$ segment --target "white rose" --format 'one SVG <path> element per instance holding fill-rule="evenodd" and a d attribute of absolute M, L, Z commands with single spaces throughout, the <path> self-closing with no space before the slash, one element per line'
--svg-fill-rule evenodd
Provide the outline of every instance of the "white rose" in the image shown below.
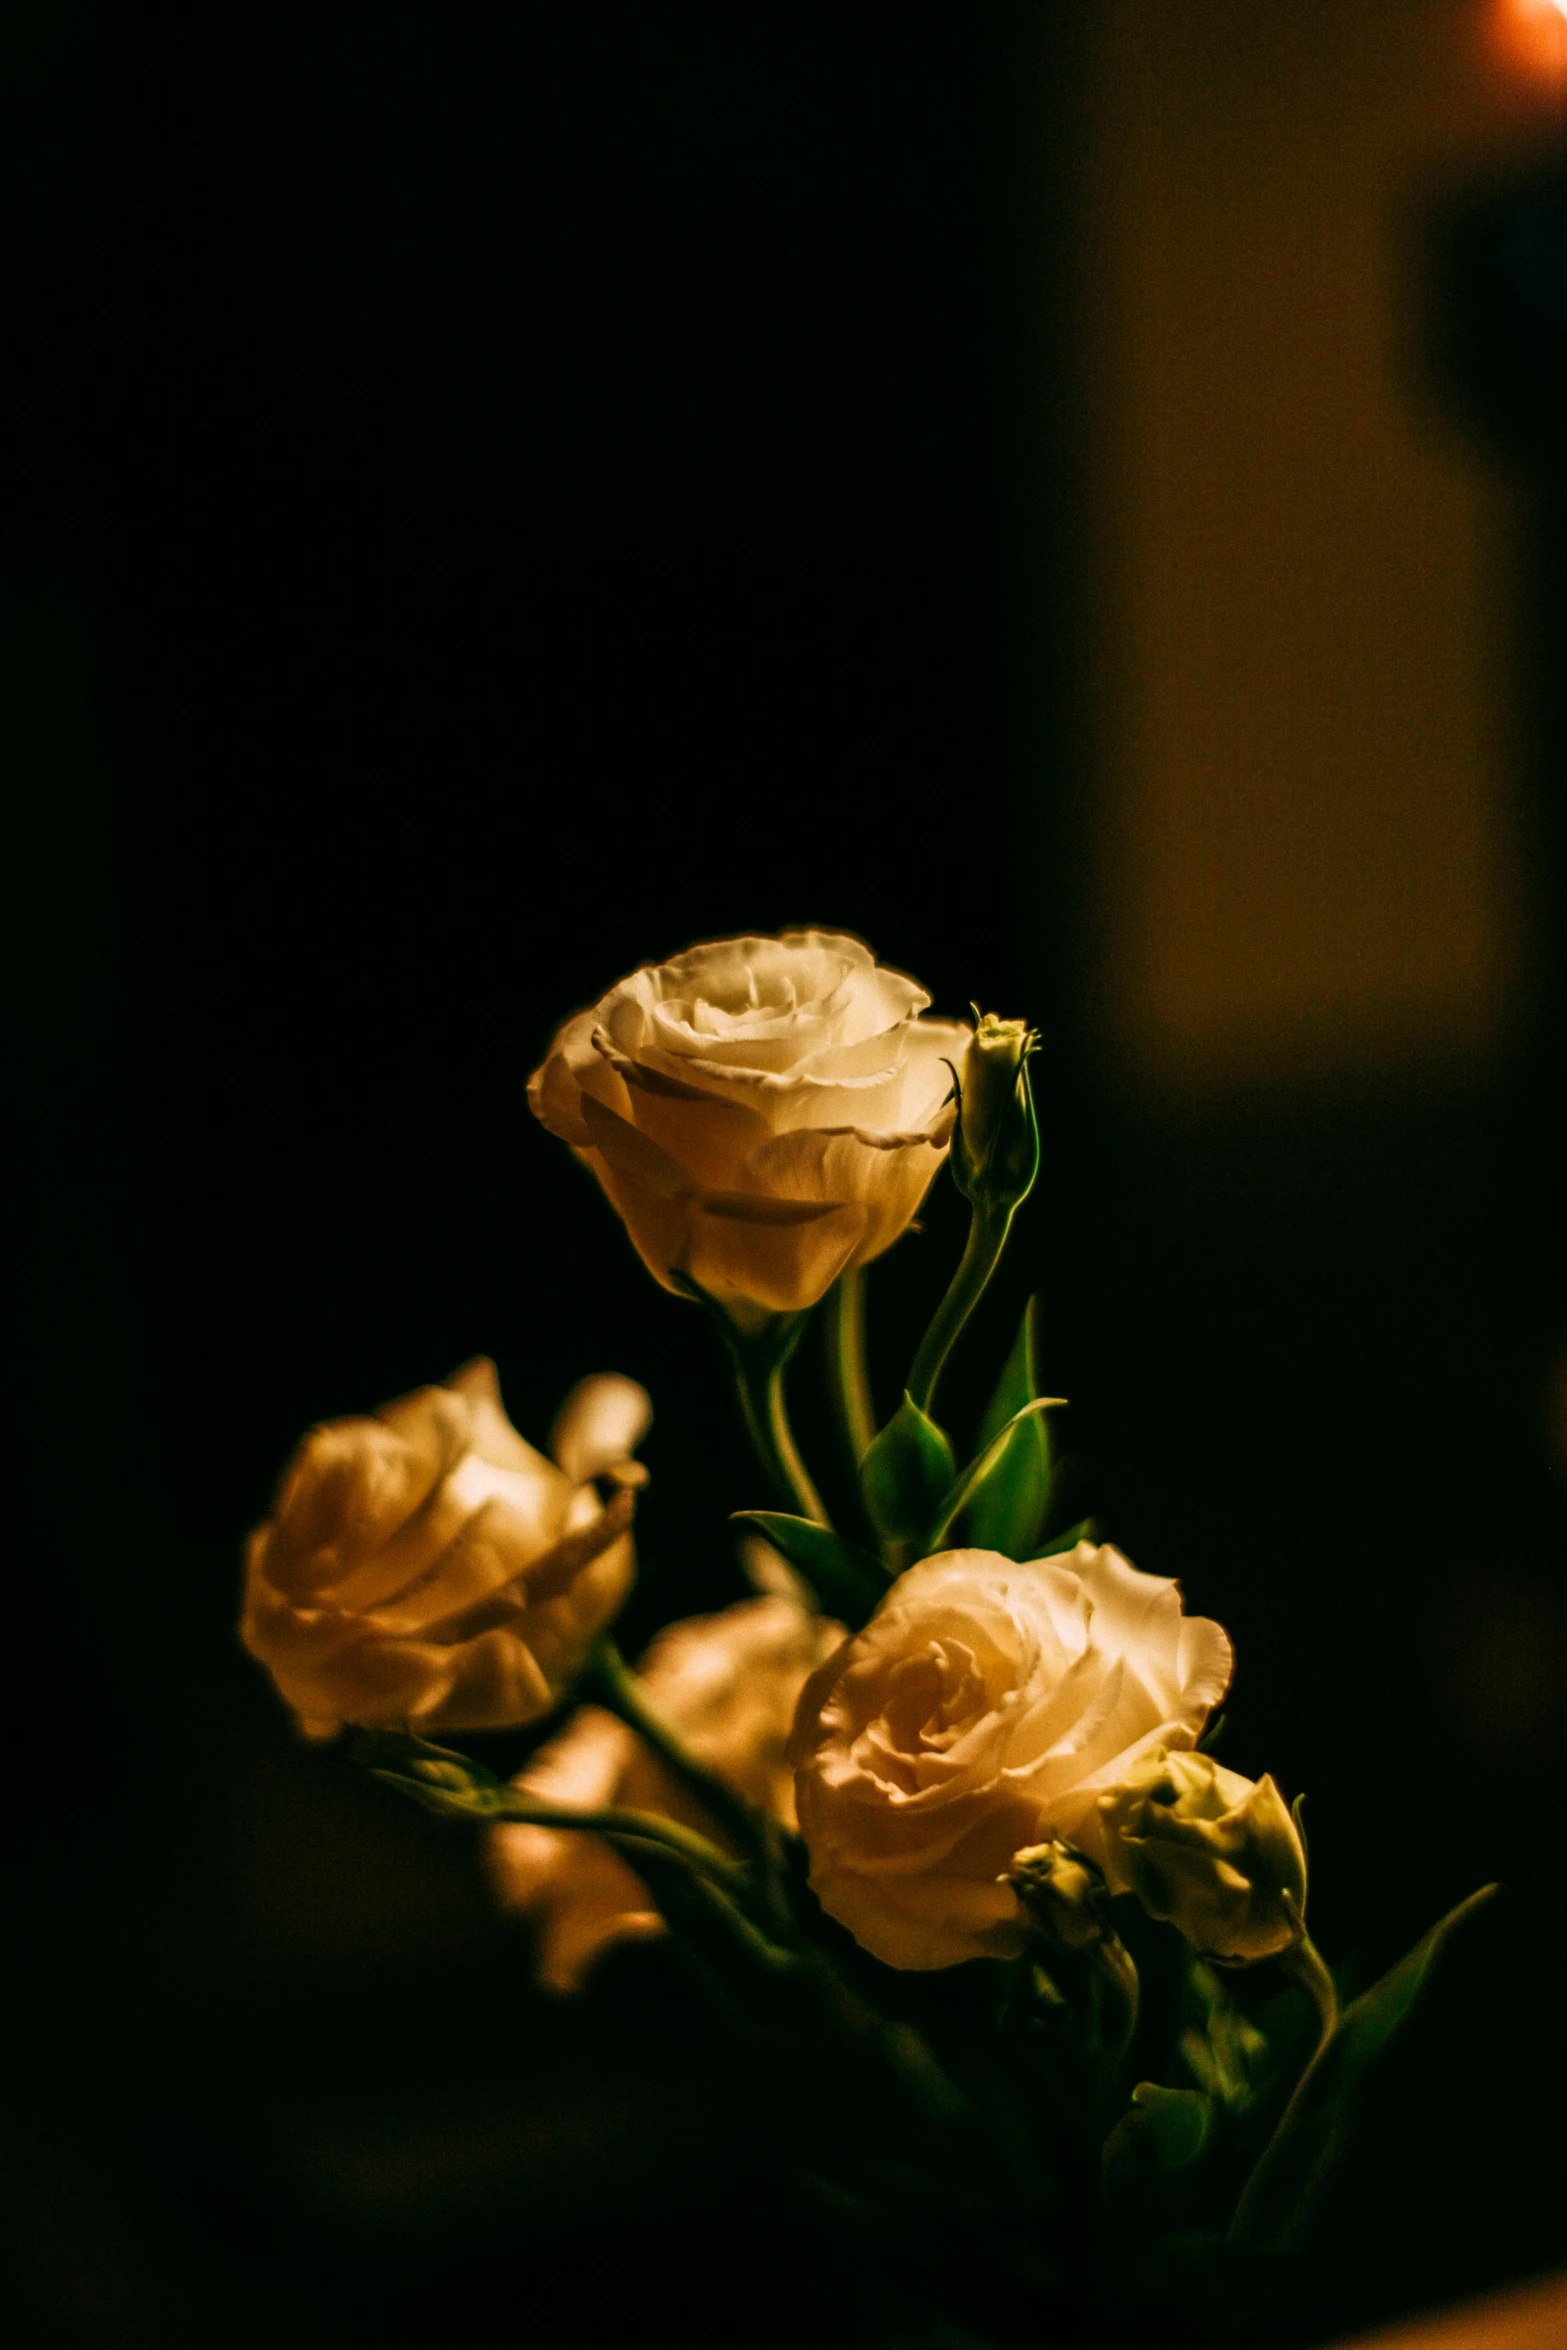
<path fill-rule="evenodd" d="M 787 1738 L 800 1690 L 823 1656 L 843 1638 L 842 1627 L 810 1614 L 791 1599 L 772 1596 L 739 1602 L 719 1614 L 678 1623 L 660 1634 L 638 1666 L 646 1694 L 696 1758 L 737 1792 L 793 1828 L 795 1807 Z M 638 1876 L 611 1848 L 590 1834 L 510 1823 L 491 1832 L 491 1872 L 504 1905 L 531 1913 L 537 1923 L 539 1979 L 558 1991 L 575 1990 L 598 1953 L 615 1941 L 649 1937 L 665 1930 Z M 534 1756 L 514 1784 L 540 1798 L 589 1810 L 617 1804 L 674 1818 L 723 1844 L 723 1832 L 673 1779 L 633 1731 L 604 1709 L 588 1705 Z"/>
<path fill-rule="evenodd" d="M 242 1639 L 271 1674 L 309 1736 L 329 1736 L 343 1724 L 440 1730 L 496 1727 L 528 1721 L 546 1712 L 626 1595 L 633 1573 L 631 1485 L 644 1473 L 628 1457 L 652 1419 L 648 1395 L 636 1383 L 609 1373 L 583 1381 L 568 1398 L 553 1430 L 554 1462 L 530 1447 L 506 1419 L 492 1363 L 480 1358 L 440 1385 L 422 1389 L 368 1416 L 329 1421 L 306 1435 L 285 1471 L 273 1514 L 249 1539 Z M 591 1481 L 607 1473 L 621 1484 L 606 1505 Z"/>
<path fill-rule="evenodd" d="M 562 1028 L 528 1087 L 534 1113 L 594 1171 L 652 1273 L 670 1288 L 672 1271 L 686 1274 L 743 1321 L 811 1306 L 844 1270 L 883 1252 L 909 1224 L 948 1148 L 954 1116 L 950 1062 L 959 1066 L 970 1035 L 966 1025 L 919 1018 L 930 997 L 911 980 L 879 965 L 855 938 L 808 931 L 713 942 L 634 973 Z"/>
<path fill-rule="evenodd" d="M 811 1882 L 824 1908 L 876 1957 L 901 1969 L 938 1969 L 977 1955 L 1008 1955 L 1023 1947 L 1024 1929 L 1014 1890 L 998 1881 L 1021 1849 L 1061 1838 L 1100 1858 L 1099 1794 L 1122 1781 L 1141 1754 L 1192 1745 L 1230 1678 L 1232 1647 L 1218 1623 L 1183 1616 L 1178 1585 L 1137 1572 L 1115 1549 L 1083 1543 L 1071 1553 L 1020 1565 L 985 1550 L 946 1551 L 913 1567 L 893 1585 L 869 1624 L 815 1673 L 802 1695 L 792 1741 L 799 1822 L 811 1859 Z"/>

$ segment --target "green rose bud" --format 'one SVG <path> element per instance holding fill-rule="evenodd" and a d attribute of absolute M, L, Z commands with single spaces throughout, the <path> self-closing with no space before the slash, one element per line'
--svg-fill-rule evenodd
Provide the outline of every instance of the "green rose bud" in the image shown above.
<path fill-rule="evenodd" d="M 966 1051 L 960 1080 L 961 1114 L 953 1142 L 953 1171 L 964 1196 L 994 1208 L 1013 1208 L 1028 1194 L 1038 1169 L 1039 1139 L 1026 1062 L 1038 1043 L 1036 1034 L 1023 1022 L 977 1012 L 976 1029 Z"/>
<path fill-rule="evenodd" d="M 1105 1883 L 1098 1870 L 1069 1844 L 1056 1840 L 1026 1848 L 1015 1855 L 1007 1877 L 1032 1925 L 1046 1942 L 1061 1950 L 1083 1950 L 1105 1941 L 1112 1931 L 1105 1914 Z"/>
<path fill-rule="evenodd" d="M 1113 1892 L 1134 1891 L 1154 1917 L 1172 1922 L 1200 1950 L 1213 1958 L 1245 1962 L 1275 1955 L 1300 1938 L 1307 1890 L 1305 1853 L 1297 1827 L 1271 1776 L 1253 1784 L 1202 1753 L 1160 1750 L 1148 1756 L 1123 1782 L 1098 1800 L 1098 1819 L 1106 1878 Z"/>

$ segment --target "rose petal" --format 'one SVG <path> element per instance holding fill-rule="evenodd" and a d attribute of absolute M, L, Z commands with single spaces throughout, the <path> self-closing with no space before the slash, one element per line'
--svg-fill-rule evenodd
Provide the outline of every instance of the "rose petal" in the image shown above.
<path fill-rule="evenodd" d="M 850 1262 L 856 1261 L 865 1230 L 865 1211 L 860 1207 L 742 1197 L 700 1200 L 691 1218 L 682 1267 L 702 1288 L 720 1300 L 739 1300 L 771 1312 L 798 1312 L 815 1303 Z"/>
<path fill-rule="evenodd" d="M 1097 1797 L 1145 1753 L 1190 1747 L 1227 1668 L 1228 1644 L 1216 1627 L 1183 1633 L 1178 1586 L 1139 1574 L 1117 1553 L 1083 1544 L 1071 1556 L 1017 1565 L 993 1553 L 957 1550 L 919 1563 L 898 1580 L 869 1625 L 806 1683 L 791 1742 L 799 1816 L 822 1906 L 887 1963 L 925 1969 L 1020 1945 L 1010 1892 L 996 1884 L 1021 1846 L 1058 1834 L 1100 1843 Z"/>
<path fill-rule="evenodd" d="M 771 1129 L 761 1112 L 743 1099 L 723 1097 L 699 1086 L 680 1083 L 641 1063 L 628 1059 L 610 1062 L 625 1089 L 627 1115 L 635 1129 L 668 1154 L 693 1181 L 718 1190 L 736 1184 L 749 1153 L 766 1139 Z"/>
<path fill-rule="evenodd" d="M 1185 1618 L 1182 1622 L 1178 1655 L 1178 1671 L 1185 1706 L 1207 1713 L 1222 1700 L 1230 1685 L 1234 1662 L 1233 1644 L 1222 1626 L 1208 1618 Z"/>
<path fill-rule="evenodd" d="M 550 1133 L 580 1149 L 589 1139 L 581 1114 L 582 1072 L 596 1060 L 591 1041 L 599 1019 L 592 1009 L 574 1016 L 558 1031 L 544 1060 L 528 1079 L 527 1096 L 534 1114 Z"/>
<path fill-rule="evenodd" d="M 446 1687 L 410 1711 L 407 1718 L 416 1729 L 451 1730 L 500 1728 L 539 1717 L 553 1701 L 554 1692 L 529 1643 L 509 1631 L 492 1631 L 460 1647 L 443 1650 L 449 1661 Z"/>
<path fill-rule="evenodd" d="M 872 1136 L 853 1130 L 807 1130 L 777 1135 L 755 1152 L 746 1170 L 747 1189 L 793 1199 L 857 1203 L 864 1211 L 855 1263 L 865 1263 L 883 1251 L 906 1228 L 942 1163 L 943 1147 L 922 1137 Z"/>
<path fill-rule="evenodd" d="M 647 1390 L 635 1381 L 618 1374 L 602 1373 L 584 1378 L 569 1392 L 557 1415 L 551 1435 L 551 1452 L 572 1485 L 581 1485 L 630 1457 L 651 1426 L 654 1411 Z"/>

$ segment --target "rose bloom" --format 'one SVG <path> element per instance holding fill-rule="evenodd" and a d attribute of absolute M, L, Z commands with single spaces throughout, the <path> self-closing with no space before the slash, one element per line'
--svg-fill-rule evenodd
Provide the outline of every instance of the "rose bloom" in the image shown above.
<path fill-rule="evenodd" d="M 950 1063 L 960 1066 L 970 1033 L 964 1024 L 919 1018 L 930 999 L 912 980 L 879 965 L 855 938 L 808 930 L 714 942 L 634 973 L 562 1028 L 528 1087 L 534 1113 L 595 1173 L 652 1273 L 668 1288 L 674 1271 L 687 1275 L 743 1322 L 811 1306 L 843 1270 L 875 1258 L 905 1230 L 945 1155 L 955 1114 Z"/>
<path fill-rule="evenodd" d="M 787 1739 L 797 1700 L 809 1674 L 843 1637 L 842 1627 L 814 1616 L 787 1597 L 769 1596 L 741 1601 L 720 1613 L 675 1624 L 657 1637 L 638 1668 L 647 1696 L 697 1759 L 738 1793 L 791 1828 L 796 1824 Z M 640 1879 L 609 1845 L 585 1832 L 509 1824 L 491 1831 L 491 1872 L 503 1904 L 533 1914 L 538 1930 L 538 1978 L 557 1992 L 576 1989 L 593 1961 L 610 1943 L 659 1935 L 665 1928 Z M 685 1823 L 724 1845 L 725 1835 L 623 1722 L 599 1707 L 581 1707 L 562 1733 L 534 1755 L 514 1784 L 542 1799 L 592 1809 L 614 1805 L 652 1811 Z"/>
<path fill-rule="evenodd" d="M 547 1711 L 625 1595 L 633 1576 L 632 1487 L 645 1473 L 629 1457 L 652 1419 L 648 1395 L 636 1383 L 609 1373 L 585 1380 L 569 1395 L 553 1430 L 553 1462 L 524 1441 L 505 1416 L 492 1363 L 479 1358 L 443 1384 L 424 1388 L 369 1415 L 326 1422 L 306 1435 L 285 1471 L 273 1514 L 249 1539 L 242 1639 L 271 1674 L 308 1736 L 329 1736 L 345 1723 L 426 1731 L 497 1727 L 529 1721 Z M 615 1486 L 606 1503 L 593 1482 L 602 1476 Z"/>
<path fill-rule="evenodd" d="M 894 1584 L 869 1624 L 818 1669 L 803 1692 L 792 1741 L 799 1820 L 820 1902 L 871 1954 L 900 1969 L 936 1969 L 979 1955 L 1010 1955 L 1024 1947 L 1025 1925 L 1012 1887 L 998 1881 L 1021 1849 L 1061 1838 L 1100 1858 L 1097 1798 L 1152 1749 L 1191 1747 L 1230 1678 L 1231 1643 L 1216 1622 L 1183 1616 L 1178 1585 L 1137 1572 L 1115 1549 L 1080 1543 L 1072 1553 L 1019 1565 L 991 1551 L 946 1551 L 913 1567 Z"/>

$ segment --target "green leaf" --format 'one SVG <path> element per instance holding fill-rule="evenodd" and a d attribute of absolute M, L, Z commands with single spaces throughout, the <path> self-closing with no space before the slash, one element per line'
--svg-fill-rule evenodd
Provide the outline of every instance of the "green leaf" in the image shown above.
<path fill-rule="evenodd" d="M 1323 2055 L 1304 2082 L 1293 2110 L 1264 2154 L 1239 2204 L 1232 2233 L 1237 2240 L 1262 2251 L 1291 2251 L 1305 2231 L 1355 2096 L 1370 2071 L 1415 2010 L 1436 1961 L 1457 1928 L 1495 1895 L 1499 1888 L 1492 1884 L 1478 1890 L 1441 1919 L 1392 1969 L 1347 2007 Z"/>
<path fill-rule="evenodd" d="M 936 1423 L 906 1393 L 898 1411 L 874 1439 L 860 1466 L 861 1488 L 867 1510 L 878 1534 L 891 1541 L 919 1543 L 937 1517 L 955 1476 L 955 1462 L 950 1441 Z"/>
<path fill-rule="evenodd" d="M 824 1609 L 856 1631 L 864 1624 L 887 1589 L 887 1576 L 878 1561 L 842 1537 L 809 1520 L 779 1512 L 749 1510 L 733 1513 L 738 1521 L 752 1526 L 809 1581 Z"/>
<path fill-rule="evenodd" d="M 1168 2175 L 1190 2169 L 1201 2157 L 1210 2135 L 1214 2111 L 1210 2099 L 1199 2090 L 1170 2088 L 1145 2080 L 1133 2090 L 1130 2110 L 1119 2121 L 1106 2140 L 1103 2155 L 1106 2184 L 1113 2190 L 1157 2174 Z"/>
<path fill-rule="evenodd" d="M 1344 2012 L 1326 2061 L 1335 2061 L 1339 2078 L 1333 2086 L 1338 2093 L 1359 2083 L 1415 2009 L 1434 1964 L 1458 1926 L 1494 1897 L 1499 1889 L 1495 1884 L 1480 1888 L 1440 1920 L 1385 1976 L 1354 2000 Z"/>
<path fill-rule="evenodd" d="M 985 1486 L 1013 1440 L 1027 1425 L 1040 1419 L 1045 1410 L 1063 1403 L 1065 1399 L 1043 1397 L 1026 1404 L 959 1476 L 944 1497 L 937 1518 L 925 1535 L 926 1546 L 933 1551 L 941 1548 L 956 1519 L 967 1509 L 973 1496 Z"/>
<path fill-rule="evenodd" d="M 1015 1341 L 977 1433 L 976 1458 L 983 1458 L 1009 1424 L 1014 1432 L 965 1503 L 964 1540 L 976 1547 L 991 1549 L 1015 1559 L 1031 1558 L 1048 1515 L 1052 1481 L 1050 1434 L 1042 1414 L 1017 1423 L 1017 1415 L 1041 1394 L 1037 1370 L 1038 1298 L 1031 1298 L 1024 1312 Z"/>

